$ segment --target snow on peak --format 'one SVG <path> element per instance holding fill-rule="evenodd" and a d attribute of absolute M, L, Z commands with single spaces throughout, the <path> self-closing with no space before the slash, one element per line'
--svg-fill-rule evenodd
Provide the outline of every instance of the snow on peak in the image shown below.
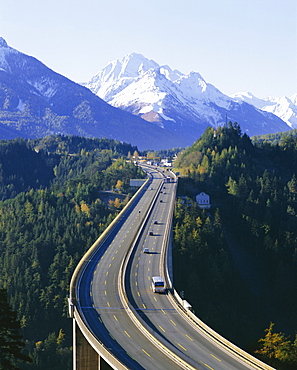
<path fill-rule="evenodd" d="M 117 78 L 126 77 L 136 77 L 147 71 L 152 68 L 156 68 L 160 66 L 155 62 L 144 57 L 143 55 L 135 53 L 131 53 L 117 62 L 121 67 L 120 73 Z"/>
<path fill-rule="evenodd" d="M 110 62 L 87 83 L 88 88 L 97 95 L 108 102 L 114 94 L 118 94 L 120 92 L 132 82 L 150 69 L 158 68 L 160 66 L 153 61 L 146 58 L 140 54 L 135 53 L 131 53 L 121 59 L 119 59 Z"/>
<path fill-rule="evenodd" d="M 198 72 L 193 72 L 193 71 L 189 73 L 191 74 L 181 76 L 180 80 L 177 82 L 179 86 L 183 91 L 192 96 L 195 95 L 199 95 L 204 92 L 206 91 L 207 85 L 205 81 L 202 77 Z"/>
<path fill-rule="evenodd" d="M 110 104 L 117 107 L 130 107 L 137 114 L 144 114 L 151 111 L 163 115 L 169 100 L 174 100 L 180 104 L 187 106 L 198 115 L 202 105 L 205 111 L 205 103 L 213 102 L 222 108 L 227 109 L 231 103 L 231 99 L 222 93 L 212 85 L 207 83 L 199 73 L 192 71 L 190 74 L 186 75 L 177 70 L 173 70 L 167 65 L 160 66 L 155 62 L 146 58 L 142 54 L 132 53 L 123 58 L 111 62 L 94 76 L 89 83 L 85 84 L 91 91 Z"/>
<path fill-rule="evenodd" d="M 83 84 L 101 98 L 113 106 L 125 109 L 148 120 L 159 116 L 167 121 L 176 119 L 176 118 L 195 121 L 199 120 L 211 124 L 222 123 L 223 111 L 232 111 L 235 116 L 246 109 L 253 109 L 244 106 L 243 101 L 258 108 L 256 114 L 260 114 L 259 110 L 267 106 L 267 111 L 276 114 L 285 121 L 285 113 L 280 114 L 270 109 L 276 104 L 270 100 L 259 99 L 249 92 L 235 94 L 230 97 L 224 94 L 211 84 L 206 82 L 199 73 L 193 71 L 188 74 L 184 74 L 177 70 L 173 70 L 167 65 L 160 66 L 152 60 L 145 58 L 142 54 L 132 53 L 123 58 L 111 62 L 94 76 L 89 83 Z M 297 95 L 293 98 L 297 100 Z"/>
<path fill-rule="evenodd" d="M 266 111 L 274 114 L 279 117 L 285 122 L 292 128 L 297 128 L 297 93 L 293 95 L 289 98 L 285 96 L 281 97 L 267 97 L 263 99 L 258 98 L 249 92 L 245 92 L 241 93 L 237 93 L 230 96 L 237 101 L 244 101 L 249 104 L 250 104 L 263 111 Z"/>
<path fill-rule="evenodd" d="M 182 75 L 182 73 L 177 70 L 172 71 L 170 67 L 166 65 L 159 67 L 160 73 L 166 77 L 169 81 L 176 82 Z"/>
<path fill-rule="evenodd" d="M 262 109 L 264 100 L 259 98 L 258 98 L 250 92 L 237 92 L 239 93 L 232 94 L 230 97 L 234 99 L 235 101 L 239 102 L 243 101 L 256 107 L 257 108 Z"/>

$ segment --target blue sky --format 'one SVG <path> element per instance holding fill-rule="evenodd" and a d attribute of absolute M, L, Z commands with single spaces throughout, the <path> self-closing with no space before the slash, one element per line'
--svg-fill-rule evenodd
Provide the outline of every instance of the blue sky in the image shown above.
<path fill-rule="evenodd" d="M 184 73 L 188 73 L 193 70 L 199 72 L 205 80 L 227 94 L 243 91 L 250 91 L 258 97 L 291 95 L 297 91 L 297 0 L 111 0 L 53 0 L 49 1 L 31 0 L 0 0 L 0 34 L 11 47 L 35 57 L 52 69 L 77 82 L 87 81 L 111 60 L 120 58 L 132 52 L 140 53 L 160 64 L 165 64 Z"/>

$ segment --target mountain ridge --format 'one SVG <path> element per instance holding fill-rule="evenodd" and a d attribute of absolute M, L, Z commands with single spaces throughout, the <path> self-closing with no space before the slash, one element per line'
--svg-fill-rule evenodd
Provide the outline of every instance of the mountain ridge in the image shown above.
<path fill-rule="evenodd" d="M 293 129 L 297 129 L 297 93 L 296 93 L 289 97 L 285 96 L 279 97 L 267 97 L 263 99 L 257 97 L 250 92 L 241 92 L 230 95 L 232 98 L 238 101 L 244 101 L 255 106 L 257 108 L 274 114 L 281 118 L 285 122 Z"/>
<path fill-rule="evenodd" d="M 206 82 L 200 73 L 193 71 L 186 75 L 176 70 L 172 71 L 170 67 L 165 65 L 161 66 L 139 54 L 131 53 L 125 57 L 109 63 L 92 78 L 85 86 L 111 105 L 126 110 L 147 120 L 153 122 L 158 126 L 166 128 L 185 136 L 189 144 L 193 137 L 198 138 L 208 125 L 216 126 L 225 124 L 226 120 L 237 121 L 245 132 L 250 136 L 261 133 L 262 134 L 290 130 L 289 126 L 281 119 L 270 112 L 265 112 L 246 102 L 235 99 L 224 94 L 213 85 Z M 120 72 L 113 66 L 121 66 Z M 124 68 L 129 64 L 129 71 Z M 108 78 L 112 74 L 112 79 Z"/>
<path fill-rule="evenodd" d="M 53 134 L 74 135 L 100 138 L 104 137 L 126 142 L 136 146 L 141 150 L 148 149 L 155 150 L 189 146 L 200 137 L 208 126 L 216 127 L 229 121 L 238 122 L 244 132 L 250 136 L 291 130 L 289 126 L 281 119 L 269 112 L 263 111 L 244 101 L 239 102 L 222 93 L 214 86 L 206 82 L 198 72 L 192 72 L 186 75 L 165 65 L 161 66 L 152 60 L 145 58 L 140 54 L 132 53 L 122 59 L 111 62 L 94 76 L 89 84 L 78 84 L 53 71 L 37 59 L 11 48 L 4 39 L 0 37 L 0 139 L 12 139 L 17 137 L 35 138 Z"/>
<path fill-rule="evenodd" d="M 2 37 L 0 43 L 0 139 L 12 139 L 17 137 L 30 138 L 36 138 L 51 134 L 75 135 L 89 137 L 110 138 L 137 145 L 139 149 L 159 149 L 177 147 L 186 145 L 182 138 L 129 113 L 113 107 L 94 94 L 88 89 L 53 71 L 37 59 L 22 53 L 10 47 Z"/>

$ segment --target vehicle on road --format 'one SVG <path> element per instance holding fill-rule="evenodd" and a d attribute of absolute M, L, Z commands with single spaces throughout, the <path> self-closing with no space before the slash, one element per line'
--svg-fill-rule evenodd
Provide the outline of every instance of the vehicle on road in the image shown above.
<path fill-rule="evenodd" d="M 165 293 L 166 290 L 164 280 L 162 277 L 158 276 L 153 276 L 152 279 L 152 289 L 154 293 Z"/>
<path fill-rule="evenodd" d="M 147 254 L 150 253 L 149 248 L 146 247 L 143 249 L 143 253 Z"/>

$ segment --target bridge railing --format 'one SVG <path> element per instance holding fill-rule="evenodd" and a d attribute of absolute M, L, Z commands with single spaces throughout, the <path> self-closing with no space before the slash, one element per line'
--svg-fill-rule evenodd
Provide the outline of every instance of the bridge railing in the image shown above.
<path fill-rule="evenodd" d="M 101 356 L 113 367 L 118 370 L 129 370 L 126 366 L 117 359 L 104 345 L 100 340 L 94 336 L 91 329 L 86 324 L 82 313 L 77 306 L 78 301 L 77 292 L 77 286 L 82 275 L 85 269 L 95 253 L 100 249 L 108 237 L 110 236 L 117 225 L 125 215 L 134 205 L 142 194 L 147 188 L 151 181 L 148 177 L 146 182 L 141 186 L 128 203 L 119 214 L 111 223 L 94 243 L 84 255 L 76 267 L 72 276 L 70 284 L 70 295 L 68 299 L 69 312 L 69 316 L 75 320 L 85 338 L 97 353 Z"/>
<path fill-rule="evenodd" d="M 161 265 L 162 263 L 161 270 L 165 278 L 165 282 L 169 288 L 168 293 L 169 297 L 174 305 L 183 316 L 189 321 L 191 325 L 197 328 L 205 334 L 209 339 L 213 340 L 229 353 L 251 365 L 256 369 L 267 370 L 275 370 L 275 369 L 256 358 L 235 345 L 223 337 L 208 326 L 201 320 L 190 310 L 184 307 L 184 301 L 173 287 L 173 283 L 169 272 L 168 255 L 169 244 L 171 244 L 172 230 L 172 222 L 173 218 L 171 216 L 171 222 L 167 226 L 165 232 L 163 251 Z M 172 202 L 170 212 L 173 217 L 174 208 L 174 202 Z"/>
<path fill-rule="evenodd" d="M 269 370 L 275 370 L 275 369 L 257 359 L 224 338 L 204 323 L 190 311 L 184 308 L 182 299 L 174 288 L 168 267 L 168 245 L 171 241 L 172 231 L 172 217 L 169 217 L 170 221 L 166 227 L 160 267 L 161 274 L 163 275 L 168 288 L 168 295 L 175 307 L 191 325 L 195 327 L 235 357 L 239 357 L 248 364 L 252 365 L 254 369 Z M 83 257 L 77 266 L 72 277 L 70 285 L 69 312 L 70 316 L 75 318 L 81 330 L 86 338 L 95 350 L 106 358 L 109 363 L 118 361 L 117 369 L 128 369 L 114 357 L 104 346 L 98 339 L 94 337 L 84 321 L 76 307 L 77 302 L 76 287 L 80 277 L 92 256 L 104 242 L 111 233 L 121 218 L 134 204 L 134 203 L 147 186 L 149 178 L 133 197 L 126 207 L 122 210 L 118 216 L 101 235 L 90 248 Z M 154 342 L 157 347 L 168 355 L 184 369 L 192 370 L 195 368 L 187 361 L 179 357 L 159 340 L 155 334 L 141 319 L 129 302 L 125 291 L 124 274 L 135 243 L 143 226 L 139 227 L 135 239 L 121 265 L 118 281 L 120 296 L 124 307 L 137 327 L 141 330 L 144 335 Z M 173 217 L 174 205 L 174 200 L 171 201 L 170 213 Z M 173 199 L 175 199 L 176 185 L 174 189 Z M 148 218 L 149 211 L 146 215 Z M 142 225 L 146 224 L 143 221 Z"/>
<path fill-rule="evenodd" d="M 134 240 L 130 246 L 127 253 L 122 262 L 120 268 L 118 276 L 118 287 L 120 298 L 124 308 L 135 325 L 142 333 L 146 337 L 161 351 L 165 354 L 181 367 L 181 369 L 188 370 L 195 370 L 195 367 L 190 365 L 187 360 L 187 356 L 178 356 L 174 353 L 173 349 L 171 350 L 168 345 L 165 345 L 160 337 L 156 331 L 155 331 L 148 325 L 145 322 L 132 305 L 129 300 L 126 292 L 125 279 L 129 263 L 131 262 L 131 258 L 135 250 L 136 245 L 144 227 L 150 215 L 150 213 L 155 203 L 159 192 L 158 191 L 156 196 L 150 207 L 148 213 L 147 211 L 146 216 L 141 228 L 139 228 Z M 160 184 L 159 190 L 163 184 Z"/>
<path fill-rule="evenodd" d="M 92 256 L 104 242 L 112 232 L 121 219 L 130 209 L 139 198 L 140 196 L 145 190 L 150 182 L 150 178 L 149 177 L 134 195 L 125 207 L 121 211 L 119 214 L 104 231 L 100 236 L 88 250 L 82 258 L 76 267 L 72 276 L 70 283 L 70 295 L 69 300 L 72 305 L 75 305 L 77 301 L 76 289 L 78 281 L 83 272 L 85 267 Z"/>

